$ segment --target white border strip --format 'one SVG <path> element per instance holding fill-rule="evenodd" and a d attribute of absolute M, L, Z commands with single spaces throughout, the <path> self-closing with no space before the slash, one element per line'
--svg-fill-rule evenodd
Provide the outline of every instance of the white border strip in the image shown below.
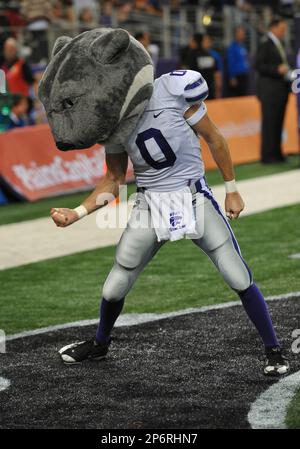
<path fill-rule="evenodd" d="M 300 371 L 279 380 L 278 382 L 274 384 L 259 396 L 251 406 L 250 412 L 248 414 L 248 421 L 253 429 L 286 429 L 285 419 L 288 406 L 300 385 Z"/>
<path fill-rule="evenodd" d="M 196 308 L 189 308 L 173 312 L 161 313 L 142 313 L 140 314 L 132 313 L 121 315 L 117 321 L 114 327 L 130 326 L 145 323 L 192 313 L 203 313 L 208 311 L 222 309 L 237 306 L 241 306 L 241 301 L 231 301 L 229 302 Z M 46 333 L 74 327 L 84 327 L 90 325 L 98 324 L 99 318 L 95 319 L 78 321 L 55 325 L 22 332 L 6 336 L 6 341 L 8 341 Z M 299 300 L 300 296 L 300 291 L 290 293 L 267 297 L 266 300 L 269 301 L 294 298 Z"/>

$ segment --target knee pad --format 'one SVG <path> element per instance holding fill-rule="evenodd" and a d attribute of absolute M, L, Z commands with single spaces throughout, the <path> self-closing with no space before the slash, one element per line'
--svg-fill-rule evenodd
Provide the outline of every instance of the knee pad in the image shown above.
<path fill-rule="evenodd" d="M 232 280 L 232 282 L 230 286 L 232 289 L 238 293 L 242 292 L 248 289 L 252 284 L 252 283 L 247 270 L 247 273 L 245 272 L 244 276 L 237 279 Z"/>
<path fill-rule="evenodd" d="M 216 265 L 219 270 L 225 281 L 233 290 L 237 291 L 241 291 L 246 290 L 250 286 L 252 282 L 252 278 L 251 273 L 248 267 L 240 254 L 235 247 L 231 239 L 228 239 L 219 247 L 212 252 L 211 257 L 213 261 Z"/>
<path fill-rule="evenodd" d="M 132 270 L 126 268 L 115 262 L 115 263 L 106 280 L 103 286 L 102 292 L 102 296 L 108 301 L 112 302 L 116 302 L 120 300 L 125 297 L 131 286 L 133 281 L 132 277 Z"/>

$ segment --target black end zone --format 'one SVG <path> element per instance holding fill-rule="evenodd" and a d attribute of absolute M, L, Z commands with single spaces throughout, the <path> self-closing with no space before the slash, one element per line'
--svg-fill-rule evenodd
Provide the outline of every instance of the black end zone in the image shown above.
<path fill-rule="evenodd" d="M 88 362 L 79 366 L 69 367 L 62 364 L 57 353 L 62 346 L 75 341 L 91 338 L 95 331 L 94 327 L 67 329 L 8 342 L 7 354 L 1 354 L 0 376 L 10 379 L 12 387 L 0 393 L 0 428 L 44 428 L 155 429 L 212 428 L 248 428 L 247 416 L 250 406 L 257 396 L 275 381 L 264 377 L 262 371 L 264 356 L 261 344 L 255 331 L 249 323 L 242 308 L 238 306 L 201 313 L 195 313 L 134 326 L 115 329 L 111 350 L 106 360 L 99 362 Z M 300 369 L 299 356 L 290 353 L 292 330 L 299 328 L 300 300 L 288 299 L 268 303 L 280 338 L 288 354 L 291 364 L 292 372 Z"/>

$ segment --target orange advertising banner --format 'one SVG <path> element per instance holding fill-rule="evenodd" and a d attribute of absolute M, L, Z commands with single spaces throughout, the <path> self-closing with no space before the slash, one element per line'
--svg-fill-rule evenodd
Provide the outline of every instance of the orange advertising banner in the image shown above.
<path fill-rule="evenodd" d="M 48 125 L 37 125 L 10 131 L 0 135 L 0 176 L 7 186 L 22 198 L 33 201 L 46 197 L 77 191 L 91 189 L 105 173 L 105 157 L 104 148 L 100 145 L 96 145 L 89 149 L 64 152 L 57 150 Z M 260 136 L 260 106 L 258 100 L 253 96 L 249 97 L 224 99 L 207 101 L 209 115 L 217 125 L 228 142 L 234 164 L 240 164 L 259 160 Z M 285 153 L 298 153 L 297 115 L 296 98 L 291 94 L 289 100 L 286 116 L 283 136 Z M 206 169 L 212 169 L 216 166 L 206 145 L 202 141 L 203 155 Z M 130 164 L 127 174 L 127 181 L 133 180 L 133 170 Z"/>
<path fill-rule="evenodd" d="M 260 104 L 258 100 L 255 96 L 246 96 L 248 97 L 232 98 L 206 101 L 209 116 L 216 124 L 227 141 L 231 152 L 232 159 L 235 165 L 245 163 L 252 162 L 260 160 L 260 139 L 261 119 Z M 299 153 L 298 142 L 298 115 L 295 95 L 290 94 L 286 112 L 283 136 L 283 150 L 285 154 Z M 201 139 L 202 151 L 206 169 L 211 169 L 217 167 L 206 144 Z"/>
<path fill-rule="evenodd" d="M 70 192 L 86 190 L 94 186 L 105 173 L 105 158 L 104 147 L 97 145 L 83 151 L 79 150 L 64 152 L 57 150 L 48 125 L 37 125 L 13 130 L 0 135 L 0 175 L 8 187 L 20 196 L 30 201 L 34 201 L 41 198 L 58 195 Z M 127 173 L 128 180 L 133 180 L 132 166 L 130 166 Z"/>

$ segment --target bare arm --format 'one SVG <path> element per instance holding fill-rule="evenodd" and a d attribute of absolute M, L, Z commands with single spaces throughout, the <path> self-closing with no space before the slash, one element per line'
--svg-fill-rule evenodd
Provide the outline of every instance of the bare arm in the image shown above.
<path fill-rule="evenodd" d="M 234 181 L 235 177 L 234 170 L 228 146 L 226 141 L 216 126 L 211 120 L 207 114 L 203 118 L 194 125 L 193 128 L 196 133 L 204 138 L 208 145 L 211 153 L 222 175 L 225 182 Z M 239 214 L 244 208 L 244 203 L 237 190 L 233 192 L 226 193 L 225 206 L 226 213 L 229 218 L 238 218 Z M 184 116 L 186 119 L 192 116 L 197 110 L 199 106 L 195 105 L 190 108 L 186 111 Z"/>
<path fill-rule="evenodd" d="M 193 127 L 193 128 L 197 134 L 202 136 L 207 143 L 214 159 L 216 163 L 222 174 L 224 181 L 230 181 L 235 178 L 233 165 L 231 159 L 230 152 L 226 141 L 216 126 L 211 120 L 207 114 Z M 195 112 L 198 106 L 193 106 L 187 112 L 185 117 L 186 119 L 190 113 L 190 116 Z"/>
<path fill-rule="evenodd" d="M 125 183 L 125 178 L 127 169 L 128 161 L 128 157 L 127 153 L 120 153 L 116 154 L 106 154 L 106 160 L 107 170 L 106 174 L 96 187 L 94 191 L 90 194 L 82 204 L 87 209 L 88 213 L 90 213 L 106 205 L 107 203 L 104 198 L 106 193 L 111 194 L 116 198 L 119 194 L 119 186 Z M 99 202 L 99 198 L 101 198 L 102 193 L 104 201 Z"/>
<path fill-rule="evenodd" d="M 107 171 L 104 177 L 100 181 L 93 192 L 86 198 L 82 204 L 89 214 L 98 209 L 105 206 L 113 197 L 117 197 L 119 193 L 119 186 L 124 184 L 127 169 L 128 159 L 127 153 L 120 153 L 116 154 L 107 154 L 106 159 Z M 65 208 L 52 208 L 50 214 L 56 225 L 60 227 L 65 227 L 75 222 L 80 218 L 76 210 Z"/>

